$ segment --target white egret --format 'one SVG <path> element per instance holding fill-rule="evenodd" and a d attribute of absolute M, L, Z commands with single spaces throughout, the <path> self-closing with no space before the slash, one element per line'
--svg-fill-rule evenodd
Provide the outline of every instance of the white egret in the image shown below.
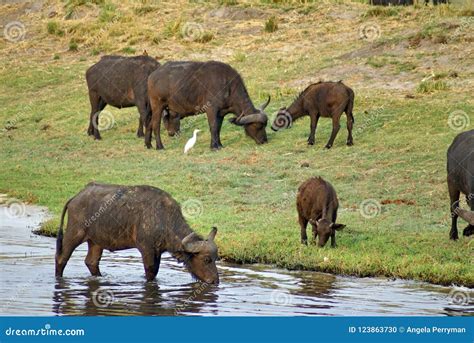
<path fill-rule="evenodd" d="M 195 129 L 193 133 L 193 134 L 192 138 L 189 139 L 185 145 L 184 150 L 185 155 L 195 144 L 197 140 L 197 133 L 201 131 L 199 129 Z"/>

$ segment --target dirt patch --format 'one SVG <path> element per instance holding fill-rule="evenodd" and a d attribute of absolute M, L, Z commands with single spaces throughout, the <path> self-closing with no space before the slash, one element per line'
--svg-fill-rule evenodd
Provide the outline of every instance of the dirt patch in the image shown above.
<path fill-rule="evenodd" d="M 229 7 L 222 7 L 208 12 L 207 16 L 211 18 L 227 19 L 234 20 L 246 20 L 262 18 L 265 16 L 265 13 L 257 9 L 251 8 L 245 8 L 245 9 Z"/>
<path fill-rule="evenodd" d="M 380 204 L 385 205 L 391 204 L 402 205 L 416 205 L 416 203 L 414 200 L 398 199 L 386 199 L 380 202 L 382 203 Z"/>

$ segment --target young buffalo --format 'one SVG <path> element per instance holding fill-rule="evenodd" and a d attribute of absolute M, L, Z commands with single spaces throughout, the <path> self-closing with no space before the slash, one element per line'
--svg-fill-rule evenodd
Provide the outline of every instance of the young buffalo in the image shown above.
<path fill-rule="evenodd" d="M 279 111 L 275 120 L 272 125 L 272 130 L 277 131 L 280 129 L 290 127 L 293 121 L 306 115 L 310 115 L 311 121 L 310 134 L 308 140 L 308 145 L 313 145 L 315 140 L 315 134 L 319 117 L 325 117 L 332 118 L 333 127 L 331 136 L 325 148 L 331 148 L 333 144 L 340 127 L 340 117 L 344 111 L 347 116 L 347 126 L 348 132 L 347 145 L 352 147 L 353 143 L 352 131 L 354 120 L 353 114 L 354 96 L 354 92 L 340 81 L 338 82 L 318 82 L 307 87 L 295 100 L 288 108 L 283 107 Z"/>
<path fill-rule="evenodd" d="M 218 249 L 213 240 L 218 230 L 214 227 L 206 239 L 199 237 L 189 226 L 183 217 L 179 204 L 166 192 L 150 186 L 125 186 L 91 183 L 67 202 L 63 210 L 57 239 L 56 262 L 56 276 L 61 277 L 68 260 L 75 249 L 84 242 L 88 242 L 88 251 L 85 262 L 91 274 L 100 277 L 99 263 L 104 249 L 112 251 L 136 248 L 141 252 L 147 280 L 152 281 L 158 273 L 162 253 L 167 251 L 184 264 L 193 276 L 207 283 L 218 283 L 219 279 L 216 264 Z M 66 210 L 68 214 L 67 229 L 63 235 L 63 226 Z"/>
<path fill-rule="evenodd" d="M 149 105 L 147 87 L 147 80 L 149 75 L 160 66 L 160 63 L 155 59 L 146 55 L 132 57 L 116 56 L 103 56 L 100 61 L 89 68 L 86 73 L 86 77 L 89 93 L 89 97 L 91 105 L 90 122 L 88 130 L 88 135 L 94 135 L 95 139 L 101 139 L 98 127 L 100 112 L 105 108 L 107 104 L 117 108 L 121 108 L 137 106 L 140 115 L 139 120 L 139 126 L 137 132 L 138 137 L 144 137 L 143 127 L 149 115 L 151 118 L 151 109 Z"/>
<path fill-rule="evenodd" d="M 314 241 L 319 234 L 318 246 L 323 247 L 331 236 L 331 247 L 336 247 L 335 231 L 344 229 L 345 225 L 341 224 L 336 224 L 338 205 L 338 201 L 336 192 L 330 183 L 324 180 L 320 177 L 313 177 L 301 184 L 298 190 L 296 203 L 301 231 L 301 244 L 307 244 L 307 238 L 306 229 L 308 222 L 312 225 L 313 235 Z"/>

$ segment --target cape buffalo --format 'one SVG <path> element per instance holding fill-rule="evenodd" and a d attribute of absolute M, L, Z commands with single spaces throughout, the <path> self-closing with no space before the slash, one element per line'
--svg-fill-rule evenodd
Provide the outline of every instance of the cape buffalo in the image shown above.
<path fill-rule="evenodd" d="M 323 247 L 331 236 L 331 247 L 336 247 L 335 231 L 344 229 L 345 225 L 336 223 L 338 207 L 338 199 L 335 190 L 330 183 L 324 180 L 320 177 L 313 177 L 301 184 L 297 192 L 296 205 L 298 213 L 298 217 L 301 230 L 301 244 L 307 244 L 307 238 L 306 229 L 308 222 L 312 225 L 313 237 L 315 241 L 319 234 L 318 246 Z"/>
<path fill-rule="evenodd" d="M 319 117 L 327 117 L 332 118 L 333 127 L 331 136 L 325 148 L 331 148 L 338 132 L 340 128 L 340 117 L 344 111 L 347 116 L 347 126 L 348 132 L 347 145 L 352 147 L 353 143 L 352 131 L 354 120 L 352 111 L 354 103 L 354 92 L 340 81 L 338 82 L 318 82 L 307 87 L 294 101 L 288 108 L 284 107 L 280 109 L 272 126 L 272 130 L 277 131 L 282 128 L 287 128 L 291 126 L 292 122 L 301 117 L 309 115 L 311 119 L 311 129 L 308 141 L 308 145 L 313 145 L 315 140 L 315 134 Z"/>
<path fill-rule="evenodd" d="M 160 126 L 162 111 L 167 107 L 170 111 L 171 120 L 178 120 L 177 116 L 184 117 L 206 112 L 211 133 L 211 149 L 218 149 L 222 147 L 220 139 L 220 132 L 224 116 L 230 112 L 238 115 L 230 121 L 235 125 L 244 126 L 245 132 L 259 144 L 267 142 L 267 137 L 265 129 L 267 122 L 267 115 L 263 112 L 270 99 L 258 109 L 254 107 L 241 76 L 231 67 L 224 63 L 213 61 L 207 62 L 168 62 L 151 74 L 148 80 L 148 90 L 152 111 L 152 121 L 147 125 L 145 141 L 147 148 L 151 148 L 152 129 L 156 138 L 156 149 L 163 149 L 160 134 Z"/>
<path fill-rule="evenodd" d="M 146 55 L 132 57 L 116 56 L 110 55 L 108 56 L 103 56 L 100 61 L 89 68 L 86 72 L 86 77 L 89 93 L 89 97 L 91 105 L 90 122 L 88 130 L 88 135 L 94 135 L 95 139 L 101 139 L 98 127 L 99 117 L 100 112 L 104 109 L 107 104 L 119 108 L 138 106 L 139 116 L 139 126 L 137 132 L 138 137 L 144 137 L 143 127 L 147 117 L 152 114 L 149 105 L 146 83 L 149 75 L 160 66 L 160 63 L 155 59 Z"/>
<path fill-rule="evenodd" d="M 459 134 L 455 137 L 447 153 L 447 180 L 450 198 L 450 206 L 452 218 L 452 223 L 449 238 L 455 240 L 458 238 L 457 222 L 458 216 L 466 220 L 469 224 L 463 231 L 463 236 L 468 236 L 474 234 L 474 130 L 470 130 Z M 467 211 L 459 208 L 459 203 L 460 193 L 464 193 L 471 210 Z"/>
<path fill-rule="evenodd" d="M 160 263 L 161 254 L 167 251 L 184 264 L 193 276 L 207 283 L 218 283 L 219 279 L 216 264 L 218 250 L 214 240 L 217 230 L 213 227 L 207 239 L 200 238 L 188 225 L 183 217 L 179 204 L 167 193 L 157 188 L 149 186 L 126 186 L 90 183 L 85 188 L 67 202 L 63 210 L 57 239 L 56 260 L 56 276 L 61 277 L 68 261 L 75 248 L 84 242 L 88 242 L 88 251 L 85 262 L 91 274 L 100 277 L 99 263 L 104 249 L 112 251 L 136 248 L 141 252 L 147 281 L 151 281 L 156 277 Z M 68 214 L 67 229 L 63 235 L 63 226 L 66 210 Z"/>

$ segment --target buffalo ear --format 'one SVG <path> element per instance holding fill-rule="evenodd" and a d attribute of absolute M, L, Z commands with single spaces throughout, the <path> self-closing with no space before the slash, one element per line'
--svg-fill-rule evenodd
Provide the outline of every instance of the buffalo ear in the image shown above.
<path fill-rule="evenodd" d="M 334 230 L 338 230 L 338 231 L 342 230 L 347 226 L 343 224 L 339 224 L 335 223 L 332 226 L 332 227 Z"/>
<path fill-rule="evenodd" d="M 148 56 L 148 55 L 146 48 L 143 52 L 143 56 Z"/>

